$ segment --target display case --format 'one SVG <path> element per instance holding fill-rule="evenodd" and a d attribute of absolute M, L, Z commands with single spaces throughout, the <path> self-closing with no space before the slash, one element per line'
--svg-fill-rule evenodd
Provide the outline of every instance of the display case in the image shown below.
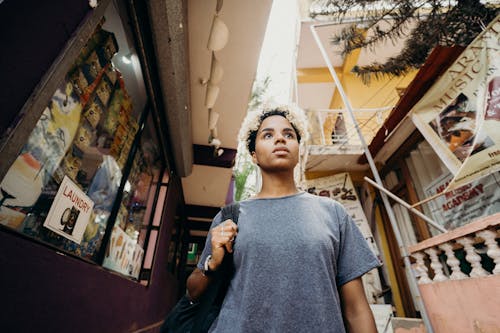
<path fill-rule="evenodd" d="M 98 24 L 52 95 L 27 139 L 0 183 L 0 224 L 6 228 L 62 252 L 105 267 L 131 278 L 138 279 L 141 271 L 153 216 L 158 200 L 160 178 L 169 173 L 166 159 L 160 146 L 158 127 L 153 120 L 154 109 L 150 107 L 140 59 L 136 51 L 133 35 L 127 23 L 126 11 L 111 1 Z"/>

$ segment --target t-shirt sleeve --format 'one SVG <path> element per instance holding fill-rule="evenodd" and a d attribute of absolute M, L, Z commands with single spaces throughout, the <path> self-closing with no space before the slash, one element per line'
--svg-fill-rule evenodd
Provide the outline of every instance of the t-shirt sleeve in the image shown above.
<path fill-rule="evenodd" d="M 338 215 L 340 220 L 340 238 L 339 253 L 337 259 L 337 286 L 339 287 L 350 281 L 355 279 L 363 275 L 369 271 L 381 265 L 380 262 L 369 247 L 367 242 L 362 235 L 359 229 L 344 208 L 340 206 L 339 207 Z"/>
<path fill-rule="evenodd" d="M 200 257 L 200 259 L 197 265 L 197 268 L 202 269 L 200 270 L 204 269 L 204 263 L 208 255 L 211 254 L 211 233 L 209 232 L 207 236 L 204 248 Z M 221 212 L 219 212 L 214 218 L 210 227 L 210 230 L 221 223 Z"/>

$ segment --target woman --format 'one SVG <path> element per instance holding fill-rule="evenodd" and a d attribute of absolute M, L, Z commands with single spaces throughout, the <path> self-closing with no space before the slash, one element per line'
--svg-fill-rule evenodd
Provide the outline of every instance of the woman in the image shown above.
<path fill-rule="evenodd" d="M 220 214 L 215 217 L 197 268 L 188 279 L 187 285 L 189 296 L 196 300 L 205 291 L 212 278 L 210 273 L 218 269 L 226 253 L 233 253 L 235 271 L 219 315 L 209 332 L 346 332 L 376 332 L 375 323 L 363 290 L 361 275 L 380 265 L 361 234 L 342 206 L 333 200 L 299 191 L 294 181 L 294 169 L 299 160 L 299 143 L 306 133 L 305 124 L 300 118 L 300 114 L 292 106 L 265 110 L 260 114 L 249 114 L 243 125 L 239 138 L 245 140 L 253 161 L 259 166 L 262 176 L 262 187 L 260 192 L 252 198 L 241 202 L 238 226 L 230 220 L 221 221 Z"/>

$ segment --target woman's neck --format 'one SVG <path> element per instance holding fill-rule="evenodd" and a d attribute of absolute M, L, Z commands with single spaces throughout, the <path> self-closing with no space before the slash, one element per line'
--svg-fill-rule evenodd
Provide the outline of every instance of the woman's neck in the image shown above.
<path fill-rule="evenodd" d="M 256 196 L 256 198 L 280 197 L 294 194 L 298 192 L 297 188 L 294 181 L 293 176 L 281 177 L 275 175 L 271 176 L 270 175 L 262 174 L 262 188 L 260 192 Z"/>

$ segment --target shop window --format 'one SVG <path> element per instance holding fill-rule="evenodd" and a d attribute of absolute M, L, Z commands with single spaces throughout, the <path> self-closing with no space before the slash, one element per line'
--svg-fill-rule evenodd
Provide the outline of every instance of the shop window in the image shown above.
<path fill-rule="evenodd" d="M 168 175 L 165 159 L 162 155 L 155 125 L 147 101 L 147 95 L 138 56 L 134 50 L 131 34 L 120 15 L 120 9 L 112 2 L 97 27 L 48 103 L 26 143 L 0 183 L 0 224 L 68 254 L 96 263 L 131 278 L 139 279 L 146 252 L 154 253 L 161 216 L 161 212 L 167 191 Z M 145 263 L 150 265 L 152 257 Z"/>
<path fill-rule="evenodd" d="M 155 137 L 154 127 L 149 116 L 142 134 L 139 138 L 135 155 L 127 178 L 124 182 L 123 190 L 117 198 L 119 205 L 111 235 L 111 239 L 106 248 L 103 266 L 119 273 L 139 279 L 140 270 L 144 259 L 148 259 L 144 264 L 144 269 L 151 269 L 152 256 L 156 243 L 158 230 L 153 225 L 159 226 L 163 209 L 166 194 L 167 184 L 160 183 L 162 164 L 158 150 L 158 141 Z M 148 256 L 144 257 L 146 248 Z"/>

